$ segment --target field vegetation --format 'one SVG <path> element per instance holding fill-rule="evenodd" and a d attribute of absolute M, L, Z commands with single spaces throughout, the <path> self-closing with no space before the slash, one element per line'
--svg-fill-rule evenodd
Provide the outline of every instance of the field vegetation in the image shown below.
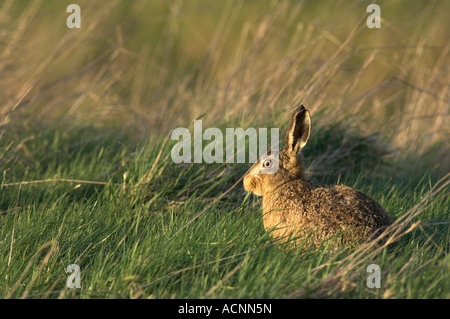
<path fill-rule="evenodd" d="M 67 1 L 0 1 L 0 297 L 5 298 L 450 298 L 449 277 L 450 89 L 450 1 L 381 1 L 381 29 L 371 29 L 366 26 L 368 1 L 207 1 L 195 0 L 75 1 L 81 8 L 81 29 L 67 29 Z M 399 243 L 393 251 L 368 247 L 331 253 L 325 248 L 313 251 L 304 246 L 292 252 L 279 248 L 263 228 L 260 200 L 244 192 L 241 178 L 251 164 L 173 164 L 169 153 L 176 142 L 170 139 L 170 131 L 177 127 L 192 128 L 193 119 L 203 119 L 203 128 L 254 127 L 286 127 L 292 109 L 301 102 L 312 112 L 312 134 L 304 153 L 309 178 L 321 184 L 346 184 L 373 196 L 396 221 L 391 234 Z M 68 289 L 66 268 L 73 263 L 81 268 L 81 289 Z M 377 263 L 381 270 L 381 289 L 368 289 L 366 268 Z"/>

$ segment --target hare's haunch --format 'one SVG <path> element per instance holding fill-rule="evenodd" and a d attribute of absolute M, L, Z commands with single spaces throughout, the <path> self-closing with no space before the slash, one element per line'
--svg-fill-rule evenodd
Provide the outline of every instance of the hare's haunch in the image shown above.
<path fill-rule="evenodd" d="M 277 242 L 284 242 L 293 236 L 304 242 L 317 246 L 329 239 L 332 246 L 353 245 L 374 237 L 394 222 L 378 202 L 363 193 L 347 186 L 317 186 L 306 180 L 301 150 L 306 144 L 310 135 L 311 121 L 309 113 L 302 105 L 294 111 L 287 130 L 284 149 L 278 154 L 269 152 L 255 163 L 250 170 L 244 177 L 244 188 L 248 191 L 263 197 L 263 218 L 265 230 L 270 230 Z"/>

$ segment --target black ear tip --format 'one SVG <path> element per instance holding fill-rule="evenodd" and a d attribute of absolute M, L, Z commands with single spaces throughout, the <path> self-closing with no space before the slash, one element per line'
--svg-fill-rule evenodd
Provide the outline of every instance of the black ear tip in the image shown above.
<path fill-rule="evenodd" d="M 306 109 L 303 104 L 298 106 L 297 105 L 297 109 L 296 107 L 295 113 L 298 113 L 302 111 L 305 111 Z"/>

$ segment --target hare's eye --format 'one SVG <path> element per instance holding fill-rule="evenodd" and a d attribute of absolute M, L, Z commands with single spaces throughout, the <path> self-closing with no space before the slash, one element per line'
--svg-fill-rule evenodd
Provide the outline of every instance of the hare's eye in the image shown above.
<path fill-rule="evenodd" d="M 263 167 L 270 167 L 272 165 L 272 161 L 270 160 L 265 160 L 263 163 Z"/>

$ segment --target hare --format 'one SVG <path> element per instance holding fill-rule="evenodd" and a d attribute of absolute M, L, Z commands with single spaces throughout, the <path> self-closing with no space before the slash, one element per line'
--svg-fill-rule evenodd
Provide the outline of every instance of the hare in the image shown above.
<path fill-rule="evenodd" d="M 284 148 L 280 153 L 269 152 L 261 157 L 250 169 L 244 177 L 243 183 L 246 191 L 251 192 L 258 196 L 263 196 L 263 223 L 266 230 L 272 230 L 271 234 L 277 243 L 286 243 L 291 237 L 298 238 L 295 242 L 302 242 L 317 248 L 320 244 L 327 244 L 333 247 L 352 246 L 374 237 L 394 222 L 380 204 L 365 194 L 350 187 L 341 185 L 327 186 L 318 186 L 308 181 L 305 176 L 303 158 L 300 150 L 306 145 L 310 135 L 311 121 L 309 113 L 302 104 L 293 112 L 286 135 Z"/>

